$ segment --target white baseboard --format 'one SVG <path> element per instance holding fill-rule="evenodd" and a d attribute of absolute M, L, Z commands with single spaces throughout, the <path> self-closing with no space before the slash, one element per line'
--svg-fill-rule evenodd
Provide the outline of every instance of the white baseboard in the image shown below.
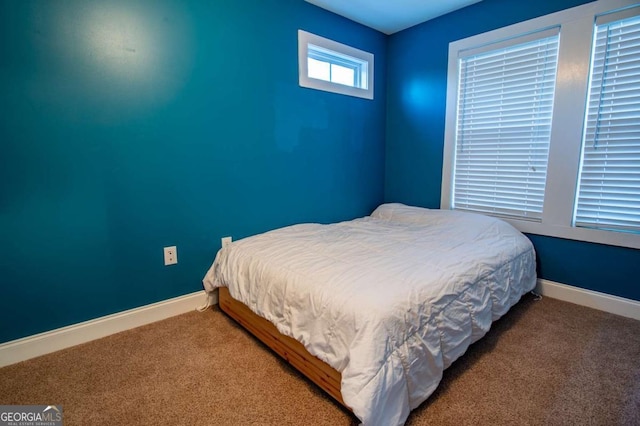
<path fill-rule="evenodd" d="M 536 291 L 544 296 L 561 300 L 584 306 L 638 320 L 640 320 L 640 302 L 633 300 L 620 297 L 599 292 L 580 288 L 559 283 L 543 279 L 538 279 Z"/>
<path fill-rule="evenodd" d="M 35 335 L 0 344 L 0 367 L 12 364 L 59 350 L 100 338 L 116 333 L 158 321 L 177 315 L 192 311 L 203 305 L 207 299 L 204 290 L 193 293 L 125 311 Z M 210 304 L 217 304 L 217 293 L 211 295 Z"/>
<path fill-rule="evenodd" d="M 5 343 L 0 344 L 0 367 L 12 364 L 103 337 L 191 311 L 204 304 L 207 299 L 203 290 L 190 294 L 84 322 Z M 542 279 L 538 279 L 536 291 L 545 296 L 635 319 L 640 321 L 640 302 Z M 209 296 L 210 305 L 218 303 L 217 292 Z"/>

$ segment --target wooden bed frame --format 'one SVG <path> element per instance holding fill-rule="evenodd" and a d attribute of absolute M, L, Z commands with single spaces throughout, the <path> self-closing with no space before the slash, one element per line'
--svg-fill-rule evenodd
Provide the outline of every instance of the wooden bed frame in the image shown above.
<path fill-rule="evenodd" d="M 272 323 L 256 314 L 245 305 L 231 297 L 227 287 L 219 287 L 219 303 L 220 309 L 288 362 L 313 382 L 348 409 L 341 397 L 341 373 L 308 352 L 301 343 L 294 339 L 280 333 Z"/>

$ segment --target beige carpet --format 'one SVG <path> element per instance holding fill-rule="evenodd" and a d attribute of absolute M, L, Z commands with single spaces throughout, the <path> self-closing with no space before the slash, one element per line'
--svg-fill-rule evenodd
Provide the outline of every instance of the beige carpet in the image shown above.
<path fill-rule="evenodd" d="M 346 425 L 357 424 L 357 419 L 325 395 L 219 311 L 214 309 L 204 313 L 193 312 L 55 353 L 0 369 L 0 404 L 62 404 L 66 425 Z M 436 393 L 410 415 L 408 425 L 640 425 L 640 322 L 547 298 L 537 302 L 527 295 L 511 312 L 494 324 L 492 330 L 449 369 Z"/>

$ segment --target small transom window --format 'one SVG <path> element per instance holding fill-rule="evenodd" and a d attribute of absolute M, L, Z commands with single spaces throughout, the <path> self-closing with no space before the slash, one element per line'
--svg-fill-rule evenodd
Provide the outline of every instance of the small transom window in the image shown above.
<path fill-rule="evenodd" d="M 373 54 L 300 30 L 299 31 L 299 86 L 369 99 L 373 99 Z"/>

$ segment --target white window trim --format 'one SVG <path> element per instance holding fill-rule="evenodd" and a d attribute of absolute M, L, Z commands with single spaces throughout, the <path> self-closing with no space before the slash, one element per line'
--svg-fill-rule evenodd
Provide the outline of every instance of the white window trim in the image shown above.
<path fill-rule="evenodd" d="M 298 45 L 299 85 L 303 87 L 341 94 L 373 100 L 374 96 L 374 55 L 368 52 L 334 41 L 302 30 L 298 30 Z M 307 61 L 309 44 L 321 47 L 341 54 L 350 56 L 359 59 L 368 63 L 367 72 L 367 89 L 352 87 L 340 84 L 308 77 L 308 66 Z"/>
<path fill-rule="evenodd" d="M 638 0 L 600 0 L 595 2 L 576 7 L 450 43 L 449 54 L 441 203 L 441 209 L 451 209 L 453 199 L 453 163 L 455 152 L 459 54 L 466 50 L 511 39 L 515 37 L 557 26 L 561 28 L 554 108 L 543 214 L 541 222 L 504 218 L 521 232 L 640 249 L 640 234 L 591 229 L 572 226 L 574 203 L 577 189 L 585 112 L 587 99 L 591 49 L 596 16 L 639 5 Z"/>

